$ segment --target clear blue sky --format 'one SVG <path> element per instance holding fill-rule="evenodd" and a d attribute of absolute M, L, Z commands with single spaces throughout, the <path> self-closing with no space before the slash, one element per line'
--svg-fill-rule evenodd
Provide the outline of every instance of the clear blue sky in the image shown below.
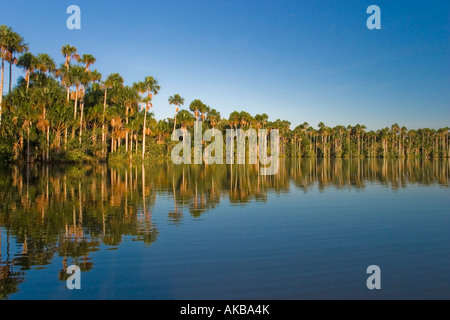
<path fill-rule="evenodd" d="M 316 127 L 321 120 L 329 126 L 362 123 L 373 129 L 382 128 L 396 122 L 411 128 L 450 126 L 450 0 L 419 1 L 367 0 L 351 1 L 326 0 L 320 1 L 210 0 L 158 1 L 52 0 L 38 1 L 27 0 L 1 6 L 0 23 L 10 26 L 25 37 L 33 53 L 47 52 L 62 63 L 61 46 L 67 43 L 77 47 L 80 53 L 90 53 L 98 59 L 94 67 L 105 76 L 118 71 L 130 85 L 150 74 L 159 80 L 162 89 L 154 101 L 156 118 L 172 117 L 174 110 L 166 101 L 171 94 L 180 93 L 186 100 L 185 109 L 193 99 L 199 98 L 228 117 L 230 111 L 244 109 L 253 114 L 266 112 L 272 119 L 278 118 L 290 120 L 293 127 L 305 121 Z M 73 3 L 81 7 L 82 30 L 68 30 L 66 8 Z M 382 30 L 368 30 L 366 8 L 374 3 L 381 8 Z M 21 73 L 14 69 L 14 79 Z"/>

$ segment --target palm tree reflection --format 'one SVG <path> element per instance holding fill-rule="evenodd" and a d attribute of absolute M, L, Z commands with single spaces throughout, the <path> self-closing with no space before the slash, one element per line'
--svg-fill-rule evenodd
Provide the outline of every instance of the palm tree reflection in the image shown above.
<path fill-rule="evenodd" d="M 64 281 L 67 265 L 76 264 L 85 272 L 94 269 L 94 253 L 104 247 L 117 248 L 128 236 L 149 246 L 158 239 L 159 231 L 151 216 L 162 214 L 172 224 L 179 227 L 184 219 L 197 219 L 214 209 L 224 199 L 234 205 L 245 205 L 251 201 L 267 202 L 269 193 L 285 193 L 294 188 L 307 192 L 315 188 L 324 191 L 328 188 L 349 188 L 364 189 L 370 183 L 375 182 L 389 188 L 398 189 L 414 184 L 449 186 L 449 161 L 394 160 L 324 159 L 314 159 L 281 160 L 278 174 L 274 176 L 259 176 L 259 165 L 184 165 L 176 166 L 167 162 L 155 162 L 150 165 L 135 166 L 131 164 L 120 166 L 90 165 L 59 167 L 31 164 L 24 167 L 13 167 L 7 170 L 0 170 L 0 269 L 0 300 L 17 291 L 24 278 L 26 270 L 51 264 L 55 257 L 59 257 L 62 267 L 59 278 Z M 158 198 L 170 198 L 174 205 L 154 207 Z M 185 216 L 182 212 L 189 212 L 191 217 Z"/>

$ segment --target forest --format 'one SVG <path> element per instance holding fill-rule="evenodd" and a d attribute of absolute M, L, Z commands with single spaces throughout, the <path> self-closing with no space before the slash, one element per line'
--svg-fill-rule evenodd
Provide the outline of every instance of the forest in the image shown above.
<path fill-rule="evenodd" d="M 158 80 L 150 74 L 138 82 L 128 86 L 121 74 L 115 73 L 104 76 L 94 68 L 96 59 L 92 54 L 79 53 L 77 48 L 67 44 L 61 47 L 60 63 L 46 53 L 33 54 L 22 36 L 6 25 L 0 25 L 1 80 L 0 89 L 0 163 L 60 162 L 151 161 L 157 158 L 168 158 L 176 142 L 171 141 L 171 134 L 176 128 L 192 132 L 199 120 L 203 121 L 203 131 L 212 128 L 223 132 L 227 129 L 278 129 L 280 134 L 280 156 L 287 157 L 337 158 L 366 158 L 433 159 L 450 157 L 449 138 L 449 128 L 433 129 L 429 128 L 411 129 L 396 124 L 374 131 L 361 124 L 329 127 L 322 122 L 315 128 L 306 122 L 293 128 L 288 120 L 271 119 L 265 114 L 252 115 L 244 110 L 234 111 L 227 117 L 198 98 L 188 104 L 180 94 L 176 93 L 166 99 L 173 108 L 173 118 L 156 119 L 152 111 L 152 98 L 162 90 Z M 20 69 L 22 74 L 15 85 L 12 84 L 12 67 Z"/>

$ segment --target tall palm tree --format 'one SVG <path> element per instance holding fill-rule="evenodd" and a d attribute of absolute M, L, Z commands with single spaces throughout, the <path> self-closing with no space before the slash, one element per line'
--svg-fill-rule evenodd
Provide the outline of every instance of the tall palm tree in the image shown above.
<path fill-rule="evenodd" d="M 268 119 L 268 115 L 264 113 L 265 114 L 256 114 L 254 118 L 254 119 L 256 122 L 258 127 L 260 127 L 264 128 L 264 127 L 267 123 Z"/>
<path fill-rule="evenodd" d="M 76 87 L 74 98 L 75 101 L 74 106 L 74 118 L 76 121 L 77 115 L 78 101 L 80 94 L 80 89 L 81 83 L 85 74 L 84 68 L 80 66 L 76 65 L 70 69 L 70 77 L 72 81 L 72 82 Z"/>
<path fill-rule="evenodd" d="M 147 76 L 144 81 L 144 86 L 146 90 L 147 94 L 148 97 L 151 98 L 155 95 L 158 94 L 161 88 L 158 82 L 155 78 L 151 76 Z"/>
<path fill-rule="evenodd" d="M 86 88 L 89 84 L 91 81 L 91 76 L 90 78 L 91 72 L 89 68 L 89 67 L 96 62 L 96 58 L 94 57 L 90 54 L 84 54 L 80 57 L 77 57 L 77 61 L 83 64 L 84 64 L 84 72 L 81 73 L 81 77 L 82 91 L 82 99 L 80 105 L 80 122 L 79 141 L 81 145 L 83 126 L 84 100 L 86 89 Z"/>
<path fill-rule="evenodd" d="M 361 157 L 361 137 L 364 133 L 364 131 L 366 128 L 366 126 L 364 125 L 357 124 L 354 128 L 357 139 L 358 157 Z"/>
<path fill-rule="evenodd" d="M 197 128 L 199 119 L 200 117 L 200 110 L 204 110 L 206 106 L 200 99 L 196 99 L 192 101 L 189 108 L 194 114 L 195 120 L 195 128 Z"/>
<path fill-rule="evenodd" d="M 132 108 L 132 106 L 138 103 L 139 98 L 138 97 L 138 93 L 135 87 L 134 87 L 127 86 L 123 88 L 122 93 L 122 97 L 125 107 L 126 128 L 125 135 L 126 152 L 128 152 L 129 140 L 128 142 L 129 136 L 129 130 L 128 126 L 129 122 L 129 113 Z"/>
<path fill-rule="evenodd" d="M 14 125 L 21 125 L 21 131 L 20 135 L 23 136 L 22 132 L 25 131 L 27 139 L 26 158 L 27 163 L 31 163 L 31 145 L 30 138 L 31 130 L 33 123 L 35 123 L 38 117 L 38 111 L 30 100 L 28 96 L 23 87 L 20 87 L 14 90 L 10 96 L 10 100 L 13 105 L 16 106 L 17 110 L 12 120 Z"/>
<path fill-rule="evenodd" d="M 151 103 L 153 96 L 159 93 L 160 89 L 160 86 L 155 78 L 151 76 L 147 76 L 144 81 L 140 86 L 140 90 L 138 90 L 138 91 L 142 90 L 147 93 L 147 96 L 143 102 L 147 105 L 144 111 L 144 120 L 143 137 L 142 156 L 142 160 L 144 160 L 145 156 L 146 147 L 145 143 L 146 129 L 146 119 L 147 113 L 151 107 L 154 107 Z"/>
<path fill-rule="evenodd" d="M 40 79 L 41 83 L 39 84 L 43 88 L 40 90 L 34 90 L 32 97 L 34 102 L 40 106 L 42 110 L 42 114 L 40 122 L 39 122 L 41 130 L 46 133 L 46 138 L 47 144 L 46 148 L 42 150 L 42 159 L 46 162 L 49 158 L 49 149 L 50 131 L 49 122 L 47 118 L 47 108 L 53 105 L 53 98 L 56 91 L 55 86 L 56 85 L 55 80 L 51 77 L 51 73 L 55 72 L 56 67 L 55 63 L 53 59 L 50 55 L 43 53 L 39 53 L 36 60 L 36 68 L 40 73 L 35 76 Z"/>
<path fill-rule="evenodd" d="M 90 71 L 86 71 L 86 68 L 83 73 L 82 71 L 80 81 L 81 85 L 80 114 L 80 123 L 79 138 L 79 142 L 81 145 L 82 138 L 83 126 L 84 110 L 86 91 L 86 89 L 90 84 L 92 82 L 91 73 Z"/>
<path fill-rule="evenodd" d="M 72 77 L 70 70 L 67 69 L 64 64 L 61 64 L 55 73 L 59 78 L 61 82 L 62 85 L 67 89 L 66 100 L 67 104 L 69 104 L 70 98 L 70 88 L 73 84 Z"/>
<path fill-rule="evenodd" d="M 4 76 L 4 63 L 6 59 L 7 61 L 9 57 L 9 53 L 8 48 L 10 44 L 11 40 L 11 36 L 13 32 L 12 28 L 8 27 L 5 25 L 1 25 L 0 28 L 0 49 L 1 65 L 1 69 L 0 92 L 0 123 L 1 125 L 2 115 L 2 102 L 3 98 Z"/>
<path fill-rule="evenodd" d="M 111 73 L 106 79 L 103 83 L 102 86 L 105 91 L 104 94 L 103 112 L 102 121 L 102 143 L 103 157 L 106 157 L 106 124 L 105 119 L 107 104 L 107 99 L 108 89 L 117 88 L 119 88 L 123 86 L 124 80 L 118 73 Z"/>
<path fill-rule="evenodd" d="M 45 161 L 49 160 L 50 138 L 50 120 L 48 117 L 48 109 L 53 108 L 58 105 L 63 104 L 64 97 L 60 86 L 58 82 L 52 78 L 48 76 L 45 81 L 44 89 L 37 90 L 33 90 L 31 97 L 31 100 L 34 106 L 35 105 L 40 109 L 42 113 L 38 122 L 37 126 L 40 130 L 46 134 L 46 146 L 42 150 L 42 159 Z"/>
<path fill-rule="evenodd" d="M 94 57 L 90 54 L 84 54 L 79 58 L 78 57 L 77 61 L 85 65 L 85 70 L 86 72 L 90 72 L 90 66 L 92 65 L 96 62 L 96 58 Z"/>
<path fill-rule="evenodd" d="M 12 66 L 13 64 L 17 64 L 17 59 L 15 55 L 18 53 L 22 53 L 28 51 L 28 44 L 25 43 L 23 37 L 17 33 L 13 32 L 8 35 L 10 36 L 7 50 L 9 54 L 8 53 L 9 59 L 8 58 L 9 66 L 9 93 L 11 92 L 12 84 Z"/>
<path fill-rule="evenodd" d="M 234 127 L 236 130 L 239 123 L 240 125 L 240 113 L 237 111 L 233 111 L 229 116 L 229 124 L 232 129 Z"/>
<path fill-rule="evenodd" d="M 213 137 L 215 133 L 215 126 L 219 123 L 221 119 L 220 112 L 219 113 L 216 109 L 212 108 L 208 113 L 207 117 L 207 121 L 208 121 L 213 130 Z"/>
<path fill-rule="evenodd" d="M 26 87 L 26 92 L 28 92 L 30 80 L 31 73 L 37 68 L 37 59 L 32 53 L 28 52 L 27 52 L 20 56 L 18 60 L 17 65 L 25 71 L 25 79 L 27 84 Z"/>
<path fill-rule="evenodd" d="M 72 59 L 78 59 L 79 57 L 79 55 L 77 53 L 77 48 L 69 45 L 70 44 L 66 44 L 66 45 L 62 47 L 61 52 L 62 54 L 65 58 L 65 65 L 67 69 L 67 71 L 69 71 L 71 58 Z"/>
<path fill-rule="evenodd" d="M 392 144 L 391 142 L 392 148 L 392 156 L 395 156 L 395 148 L 397 144 L 397 136 L 400 131 L 400 126 L 396 123 L 391 126 L 392 140 Z"/>
<path fill-rule="evenodd" d="M 142 99 L 142 101 L 145 105 L 144 111 L 143 130 L 142 149 L 142 161 L 144 161 L 146 148 L 146 134 L 147 136 L 146 128 L 147 116 L 148 112 L 153 106 L 151 102 L 151 98 L 150 97 L 146 97 Z"/>
<path fill-rule="evenodd" d="M 37 57 L 36 64 L 36 69 L 41 72 L 48 75 L 53 74 L 55 73 L 56 69 L 56 65 L 53 58 L 48 54 L 44 53 L 39 53 Z"/>
<path fill-rule="evenodd" d="M 176 106 L 174 118 L 174 126 L 173 131 L 177 130 L 176 129 L 176 125 L 177 119 L 176 117 L 179 110 L 179 106 L 185 105 L 184 104 L 184 98 L 183 98 L 178 94 L 173 95 L 175 96 L 170 96 L 168 100 L 169 104 L 172 105 L 172 104 Z"/>
<path fill-rule="evenodd" d="M 181 129 L 183 132 L 183 140 L 184 142 L 186 138 L 186 134 L 188 130 L 188 127 L 193 125 L 194 121 L 194 118 L 190 112 L 184 109 L 183 109 L 179 111 L 178 117 L 180 121 Z"/>
<path fill-rule="evenodd" d="M 66 68 L 66 73 L 68 77 L 70 74 L 70 63 L 71 59 L 75 59 L 75 60 L 79 59 L 79 55 L 77 53 L 77 48 L 69 45 L 70 44 L 66 44 L 66 45 L 62 47 L 61 52 L 64 57 L 65 57 L 65 61 L 64 65 Z M 70 86 L 72 85 L 66 85 L 67 89 L 67 101 L 69 101 L 70 91 Z"/>

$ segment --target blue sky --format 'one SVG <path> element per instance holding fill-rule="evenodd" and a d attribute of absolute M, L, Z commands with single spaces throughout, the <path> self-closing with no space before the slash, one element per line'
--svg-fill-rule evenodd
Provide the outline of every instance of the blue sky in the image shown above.
<path fill-rule="evenodd" d="M 246 110 L 253 114 L 266 112 L 272 120 L 279 118 L 291 121 L 293 127 L 305 121 L 316 127 L 320 120 L 329 125 L 365 123 L 369 129 L 377 129 L 396 123 L 412 128 L 450 126 L 450 2 L 446 0 L 420 1 L 367 0 L 351 1 L 326 0 L 320 1 L 209 0 L 161 1 L 46 0 L 42 1 L 20 1 L 20 5 L 2 6 L 0 13 L 0 24 L 6 24 L 24 36 L 33 53 L 47 52 L 63 63 L 60 47 L 68 43 L 78 48 L 79 53 L 90 53 L 98 59 L 94 67 L 105 76 L 113 72 L 119 72 L 129 85 L 151 74 L 160 82 L 162 89 L 154 99 L 154 112 L 157 118 L 173 117 L 174 108 L 166 101 L 171 94 L 180 93 L 186 100 L 185 109 L 193 99 L 199 98 L 225 116 L 234 110 Z M 81 8 L 82 30 L 66 29 L 67 6 L 77 4 Z M 374 4 L 381 8 L 382 30 L 370 30 L 366 28 L 367 7 Z M 21 71 L 14 69 L 14 79 Z"/>

